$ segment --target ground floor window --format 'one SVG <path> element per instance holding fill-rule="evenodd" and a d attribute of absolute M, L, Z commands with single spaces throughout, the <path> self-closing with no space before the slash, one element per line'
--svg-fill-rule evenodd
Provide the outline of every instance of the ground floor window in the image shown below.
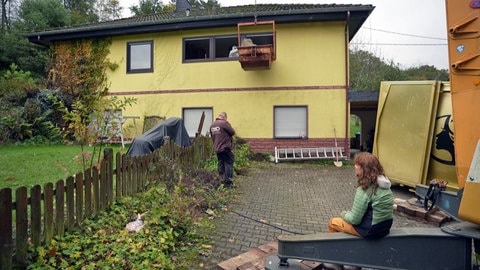
<path fill-rule="evenodd" d="M 202 108 L 183 108 L 183 116 L 184 124 L 188 133 L 191 138 L 195 137 L 198 132 L 199 125 L 202 118 L 202 114 L 205 115 L 201 131 L 201 135 L 206 135 L 213 120 L 213 108 L 209 107 Z"/>
<path fill-rule="evenodd" d="M 307 138 L 308 134 L 307 132 L 308 114 L 308 110 L 307 106 L 274 106 L 274 138 Z"/>

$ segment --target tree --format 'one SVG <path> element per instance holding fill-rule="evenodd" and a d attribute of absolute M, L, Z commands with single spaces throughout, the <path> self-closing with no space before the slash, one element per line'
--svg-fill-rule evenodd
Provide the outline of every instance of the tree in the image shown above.
<path fill-rule="evenodd" d="M 96 13 L 95 5 L 97 0 L 64 0 L 64 4 L 65 8 L 69 11 L 72 25 L 76 25 L 94 22 L 98 21 L 99 17 Z"/>
<path fill-rule="evenodd" d="M 33 76 L 37 78 L 46 76 L 46 65 L 48 61 L 48 49 L 38 45 L 30 43 L 26 38 L 22 36 L 20 31 L 16 28 L 4 34 L 0 39 L 0 73 L 1 73 L 9 68 L 11 64 L 15 64 L 22 70 L 31 72 Z"/>
<path fill-rule="evenodd" d="M 25 32 L 43 31 L 50 28 L 57 28 L 69 25 L 70 21 L 68 12 L 58 0 L 24 0 L 20 6 L 19 13 L 19 20 L 17 23 L 18 28 Z"/>
<path fill-rule="evenodd" d="M 206 0 L 208 1 L 200 0 L 191 0 L 190 2 L 192 9 L 203 9 L 211 11 L 213 9 L 221 6 L 220 3 L 219 4 L 217 0 Z"/>
<path fill-rule="evenodd" d="M 41 31 L 52 28 L 56 28 L 66 26 L 70 23 L 68 12 L 59 0 L 24 0 L 18 10 L 18 17 L 13 23 L 9 30 L 3 33 L 0 39 L 0 70 L 7 70 L 13 63 L 17 65 L 20 70 L 30 71 L 36 77 L 45 76 L 46 66 L 48 58 L 48 49 L 29 42 L 26 38 L 22 36 L 22 33 L 36 31 Z"/>
<path fill-rule="evenodd" d="M 135 15 L 133 16 L 141 16 L 155 14 L 159 13 L 163 11 L 164 6 L 162 2 L 158 0 L 140 0 L 138 5 L 133 5 L 130 7 L 130 11 Z"/>
<path fill-rule="evenodd" d="M 448 70 L 439 70 L 432 66 L 426 65 L 422 65 L 424 66 L 417 67 L 413 67 L 406 70 L 406 72 L 410 79 L 415 80 L 435 80 L 448 81 L 449 79 L 449 74 Z"/>
<path fill-rule="evenodd" d="M 123 9 L 120 5 L 119 0 L 97 0 L 96 7 L 97 5 L 97 14 L 99 18 L 100 21 L 114 20 L 115 19 L 121 18 L 122 9 Z"/>
<path fill-rule="evenodd" d="M 0 0 L 1 8 L 1 23 L 0 32 L 3 33 L 9 28 L 9 17 L 7 16 L 9 9 L 9 5 L 8 4 L 12 1 L 10 0 Z"/>
<path fill-rule="evenodd" d="M 414 67 L 404 70 L 401 69 L 398 64 L 390 60 L 389 62 L 379 58 L 370 52 L 361 50 L 350 50 L 350 89 L 358 91 L 379 91 L 380 81 L 394 81 L 417 80 L 436 80 L 449 81 L 449 74 L 447 70 L 439 70 L 432 66 L 428 66 Z"/>

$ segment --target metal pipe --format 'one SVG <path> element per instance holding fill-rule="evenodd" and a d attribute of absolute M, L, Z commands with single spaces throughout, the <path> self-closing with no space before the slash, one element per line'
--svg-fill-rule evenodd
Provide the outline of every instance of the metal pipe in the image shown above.
<path fill-rule="evenodd" d="M 345 31 L 345 92 L 346 96 L 345 107 L 345 115 L 346 119 L 345 124 L 345 131 L 344 147 L 346 154 L 347 157 L 350 158 L 350 146 L 348 142 L 349 138 L 348 133 L 349 135 L 348 129 L 349 131 L 349 119 L 350 115 L 349 110 L 349 92 L 348 94 L 349 88 L 349 33 L 348 28 L 350 20 L 350 11 L 347 11 L 346 18 Z"/>

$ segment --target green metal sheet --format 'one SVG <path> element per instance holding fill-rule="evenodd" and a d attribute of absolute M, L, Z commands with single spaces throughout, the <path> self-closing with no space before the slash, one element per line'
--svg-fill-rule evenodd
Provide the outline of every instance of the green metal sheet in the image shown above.
<path fill-rule="evenodd" d="M 387 175 L 392 181 L 414 187 L 417 184 L 425 184 L 429 165 L 432 142 L 440 89 L 440 81 L 409 81 L 407 82 L 382 82 L 379 95 L 379 100 L 373 153 L 378 157 L 384 168 Z"/>

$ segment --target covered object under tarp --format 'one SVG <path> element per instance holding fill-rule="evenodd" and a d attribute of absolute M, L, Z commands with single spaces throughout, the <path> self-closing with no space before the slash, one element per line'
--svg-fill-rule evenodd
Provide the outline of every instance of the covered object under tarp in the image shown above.
<path fill-rule="evenodd" d="M 177 144 L 184 147 L 191 145 L 191 141 L 181 118 L 172 117 L 158 124 L 140 136 L 134 139 L 132 143 L 127 152 L 127 155 L 132 156 L 140 156 L 145 155 L 151 153 L 162 146 L 164 143 L 164 138 L 168 136 L 170 140 L 173 140 Z"/>

